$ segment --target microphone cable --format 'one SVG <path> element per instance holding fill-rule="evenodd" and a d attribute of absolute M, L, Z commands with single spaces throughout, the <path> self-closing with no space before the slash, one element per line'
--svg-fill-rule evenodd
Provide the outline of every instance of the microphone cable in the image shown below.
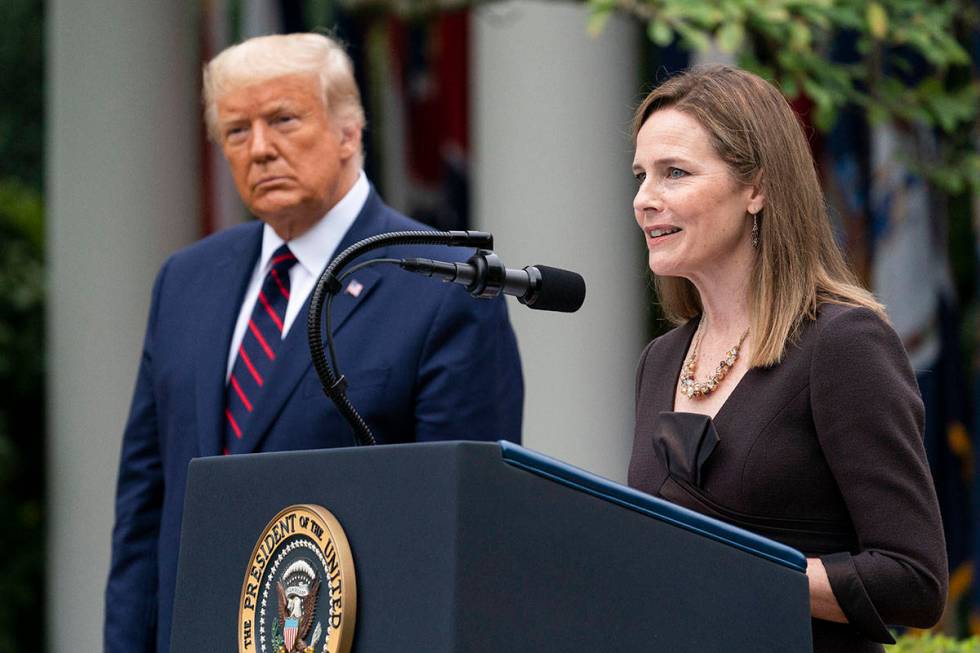
<path fill-rule="evenodd" d="M 332 260 L 319 277 L 312 293 L 307 319 L 308 341 L 313 364 L 326 396 L 333 401 L 354 431 L 355 445 L 373 445 L 377 443 L 367 424 L 350 401 L 346 393 L 346 380 L 343 375 L 337 376 L 331 333 L 327 331 L 328 344 L 331 350 L 331 362 L 327 361 L 322 340 L 320 336 L 323 325 L 322 316 L 326 299 L 337 294 L 343 287 L 337 274 L 352 261 L 367 251 L 387 246 L 421 244 L 470 247 L 493 249 L 493 236 L 489 233 L 474 231 L 450 231 L 446 232 L 417 230 L 385 233 L 372 236 L 351 245 Z"/>

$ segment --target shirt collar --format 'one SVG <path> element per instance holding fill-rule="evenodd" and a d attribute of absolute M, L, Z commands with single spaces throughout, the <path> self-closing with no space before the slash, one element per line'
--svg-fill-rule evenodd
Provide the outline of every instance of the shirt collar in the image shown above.
<path fill-rule="evenodd" d="M 362 169 L 356 182 L 344 197 L 304 234 L 289 241 L 289 248 L 297 258 L 300 265 L 312 276 L 318 276 L 333 257 L 338 246 L 366 203 L 370 190 L 370 185 Z M 269 225 L 264 224 L 260 263 L 262 271 L 266 271 L 273 254 L 284 242 Z"/>

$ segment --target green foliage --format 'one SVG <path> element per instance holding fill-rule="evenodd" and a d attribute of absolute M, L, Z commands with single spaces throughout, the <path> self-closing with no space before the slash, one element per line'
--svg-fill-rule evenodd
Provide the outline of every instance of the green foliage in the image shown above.
<path fill-rule="evenodd" d="M 0 653 L 23 650 L 24 642 L 32 642 L 31 648 L 43 649 L 37 638 L 43 637 L 44 541 L 42 499 L 44 492 L 43 457 L 44 446 L 43 341 L 44 326 L 43 211 L 39 193 L 19 182 L 0 179 L 0 521 L 4 526 L 0 531 L 0 641 Z"/>
<path fill-rule="evenodd" d="M 45 648 L 44 607 L 44 445 L 44 336 L 43 211 L 40 194 L 43 184 L 43 89 L 43 0 L 1 0 L 0 5 L 0 525 L 0 653 Z"/>
<path fill-rule="evenodd" d="M 41 190 L 43 175 L 43 88 L 43 3 L 39 0 L 1 0 L 0 5 L 0 178 L 17 177 L 36 189 Z"/>
<path fill-rule="evenodd" d="M 598 35 L 614 12 L 636 16 L 646 24 L 648 39 L 661 48 L 676 42 L 688 50 L 704 52 L 714 47 L 735 56 L 738 64 L 774 82 L 790 100 L 804 92 L 815 104 L 813 119 L 819 130 L 830 130 L 842 108 L 854 104 L 864 109 L 872 122 L 920 123 L 944 132 L 939 160 L 919 167 L 919 171 L 953 195 L 969 187 L 980 193 L 980 159 L 972 139 L 980 118 L 980 80 L 970 73 L 970 57 L 956 36 L 980 25 L 980 9 L 975 0 L 871 0 L 579 0 L 589 6 L 588 32 Z M 414 16 L 490 3 L 495 0 L 340 0 L 347 10 L 387 11 Z M 845 32 L 855 35 L 858 60 L 838 63 L 828 56 L 836 38 Z M 912 81 L 910 71 L 921 70 L 926 67 L 925 81 Z"/>
<path fill-rule="evenodd" d="M 902 637 L 896 639 L 896 644 L 885 647 L 886 653 L 980 653 L 980 638 L 974 637 L 967 640 L 957 640 L 941 635 L 930 635 L 910 635 Z"/>
<path fill-rule="evenodd" d="M 957 39 L 958 31 L 975 27 L 980 21 L 980 11 L 973 0 L 954 0 L 938 3 L 915 0 L 765 0 L 586 0 L 595 26 L 616 10 L 637 16 L 646 23 L 648 38 L 661 47 L 678 40 L 688 50 L 706 52 L 713 46 L 736 57 L 738 64 L 774 82 L 790 100 L 803 91 L 815 104 L 813 119 L 819 130 L 830 130 L 843 107 L 854 104 L 864 109 L 872 122 L 918 123 L 937 128 L 945 134 L 939 161 L 920 167 L 920 171 L 952 194 L 970 187 L 980 192 L 980 160 L 969 135 L 980 119 L 980 81 L 969 73 L 970 56 Z M 846 32 L 856 37 L 857 60 L 837 62 L 829 57 L 835 39 Z"/>

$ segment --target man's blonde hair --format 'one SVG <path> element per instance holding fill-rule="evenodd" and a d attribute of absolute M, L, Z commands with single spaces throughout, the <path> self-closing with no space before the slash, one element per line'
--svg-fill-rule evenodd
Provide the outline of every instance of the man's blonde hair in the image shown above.
<path fill-rule="evenodd" d="M 205 110 L 205 121 L 210 139 L 220 143 L 220 135 L 217 130 L 217 102 L 226 93 L 244 86 L 290 75 L 310 75 L 318 81 L 326 110 L 334 122 L 341 126 L 364 127 L 365 119 L 359 91 L 354 76 L 353 65 L 342 45 L 332 38 L 317 33 L 297 33 L 285 35 L 272 35 L 253 38 L 225 49 L 208 63 L 203 69 L 203 99 Z"/>

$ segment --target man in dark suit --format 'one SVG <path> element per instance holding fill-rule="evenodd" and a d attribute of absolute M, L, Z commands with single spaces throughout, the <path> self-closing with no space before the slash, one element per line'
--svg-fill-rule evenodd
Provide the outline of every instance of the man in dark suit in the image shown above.
<path fill-rule="evenodd" d="M 358 240 L 382 232 L 423 228 L 385 206 L 361 171 L 362 110 L 349 59 L 335 42 L 319 34 L 255 38 L 220 54 L 205 69 L 205 105 L 209 134 L 222 146 L 243 201 L 260 220 L 206 238 L 174 255 L 163 265 L 156 282 L 130 416 L 125 429 L 118 483 L 112 561 L 106 596 L 105 651 L 168 651 L 187 463 L 196 456 L 348 446 L 353 443 L 351 430 L 323 394 L 309 358 L 305 322 L 311 288 L 331 257 Z M 476 301 L 460 291 L 386 265 L 357 270 L 333 302 L 332 319 L 340 368 L 349 381 L 348 395 L 382 443 L 469 438 L 519 441 L 523 388 L 516 344 L 502 300 Z M 423 247 L 374 252 L 377 256 L 404 255 L 462 259 L 467 252 Z"/>

